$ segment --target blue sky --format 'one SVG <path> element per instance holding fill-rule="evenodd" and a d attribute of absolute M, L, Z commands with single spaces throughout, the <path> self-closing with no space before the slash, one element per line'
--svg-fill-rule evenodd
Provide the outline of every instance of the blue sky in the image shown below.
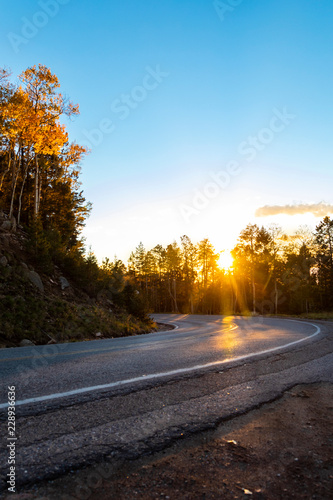
<path fill-rule="evenodd" d="M 321 219 L 309 213 L 294 215 L 271 215 L 268 207 L 266 217 L 256 217 L 256 210 L 264 206 L 315 205 L 324 201 L 333 212 L 332 176 L 333 56 L 333 4 L 331 0 L 227 0 L 218 2 L 203 0 L 86 1 L 82 0 L 19 0 L 2 4 L 1 27 L 1 64 L 12 69 L 14 77 L 29 66 L 40 63 L 47 65 L 59 77 L 62 92 L 80 105 L 81 114 L 74 122 L 66 123 L 71 139 L 91 147 L 91 154 L 83 161 L 81 181 L 86 198 L 93 203 L 93 211 L 83 234 L 99 259 L 116 255 L 125 261 L 141 240 L 147 248 L 168 243 L 186 234 L 196 241 L 208 236 L 218 251 L 233 246 L 239 233 L 249 222 L 267 225 L 275 221 L 291 231 L 301 224 L 315 225 Z"/>

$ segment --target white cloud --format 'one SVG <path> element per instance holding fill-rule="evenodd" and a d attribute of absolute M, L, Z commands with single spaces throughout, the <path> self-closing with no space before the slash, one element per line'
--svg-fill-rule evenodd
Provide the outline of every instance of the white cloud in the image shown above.
<path fill-rule="evenodd" d="M 282 214 L 291 215 L 300 215 L 310 213 L 317 217 L 324 217 L 328 215 L 333 213 L 333 205 L 328 204 L 323 202 L 316 204 L 306 204 L 284 205 L 283 206 L 275 205 L 271 206 L 267 205 L 263 207 L 257 208 L 255 215 L 257 217 L 265 217 L 269 216 Z"/>

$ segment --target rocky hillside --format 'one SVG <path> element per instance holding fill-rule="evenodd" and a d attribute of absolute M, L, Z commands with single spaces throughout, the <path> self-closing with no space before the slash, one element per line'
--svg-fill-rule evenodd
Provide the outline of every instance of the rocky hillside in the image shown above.
<path fill-rule="evenodd" d="M 151 321 L 139 320 L 104 295 L 89 297 L 87 293 L 62 272 L 59 267 L 53 266 L 52 272 L 45 274 L 39 268 L 27 246 L 28 235 L 16 227 L 15 221 L 10 221 L 4 212 L 0 212 L 0 347 L 8 347 L 26 345 L 30 342 L 37 344 L 42 344 L 131 335 L 145 333 L 154 329 L 155 325 Z"/>

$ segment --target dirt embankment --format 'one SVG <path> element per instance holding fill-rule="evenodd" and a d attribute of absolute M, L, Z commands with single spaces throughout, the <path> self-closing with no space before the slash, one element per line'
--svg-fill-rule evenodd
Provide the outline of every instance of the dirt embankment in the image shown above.
<path fill-rule="evenodd" d="M 14 228 L 4 213 L 0 211 L 0 348 L 13 347 L 32 344 L 41 344 L 87 340 L 135 335 L 155 331 L 156 325 L 151 321 L 140 320 L 132 315 L 123 307 L 118 306 L 110 299 L 110 295 L 102 290 L 95 295 L 88 296 L 87 290 L 55 265 L 47 272 L 38 268 L 38 261 L 29 250 L 28 235 L 20 228 Z"/>
<path fill-rule="evenodd" d="M 163 499 L 178 500 L 184 499 L 223 500 L 248 498 L 272 500 L 299 499 L 330 499 L 333 489 L 333 384 L 324 383 L 296 387 L 287 393 L 279 400 L 223 424 L 215 431 L 203 434 L 189 441 L 182 441 L 166 452 L 131 463 L 122 464 L 117 471 L 103 480 L 96 472 L 100 466 L 75 473 L 21 493 L 15 498 L 63 499 L 130 500 L 134 499 L 149 500 Z"/>

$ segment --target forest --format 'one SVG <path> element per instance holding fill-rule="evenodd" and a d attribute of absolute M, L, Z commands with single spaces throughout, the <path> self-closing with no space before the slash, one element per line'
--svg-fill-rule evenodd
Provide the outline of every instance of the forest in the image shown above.
<path fill-rule="evenodd" d="M 273 224 L 266 228 L 251 223 L 241 231 L 236 245 L 231 252 L 233 263 L 227 270 L 218 264 L 221 252 L 216 252 L 213 246 L 207 238 L 195 244 L 186 236 L 181 237 L 179 245 L 176 241 L 163 248 L 160 244 L 147 252 L 141 243 L 131 255 L 127 271 L 128 276 L 145 298 L 154 312 L 171 312 L 213 314 L 306 314 L 331 310 L 333 305 L 333 221 L 327 215 L 317 226 L 314 232 L 305 226 L 292 235 L 286 235 L 278 225 Z"/>
<path fill-rule="evenodd" d="M 241 232 L 232 253 L 233 263 L 228 269 L 219 264 L 220 251 L 216 251 L 208 238 L 194 244 L 186 235 L 164 247 L 160 244 L 147 251 L 141 242 L 131 254 L 127 265 L 116 258 L 112 263 L 107 257 L 100 265 L 91 251 L 86 251 L 81 233 L 92 206 L 85 200 L 79 179 L 81 161 L 88 152 L 85 147 L 69 141 L 65 126 L 60 121 L 61 117 L 74 118 L 79 112 L 79 107 L 60 93 L 58 78 L 44 65 L 30 67 L 19 76 L 19 85 L 11 84 L 11 72 L 5 68 L 0 71 L 0 210 L 7 215 L 13 226 L 23 228 L 29 236 L 29 249 L 42 272 L 51 272 L 55 265 L 63 269 L 92 297 L 106 296 L 115 303 L 127 306 L 132 314 L 144 317 L 149 312 L 170 312 L 208 314 L 305 314 L 333 310 L 333 222 L 327 214 L 314 230 L 302 227 L 294 235 L 287 235 L 277 224 L 266 228 L 250 223 Z"/>

